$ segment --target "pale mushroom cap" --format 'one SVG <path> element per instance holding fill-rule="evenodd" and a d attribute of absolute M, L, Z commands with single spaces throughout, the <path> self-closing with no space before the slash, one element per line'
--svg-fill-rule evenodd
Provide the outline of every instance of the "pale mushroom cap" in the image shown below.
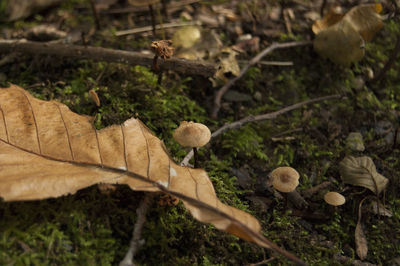
<path fill-rule="evenodd" d="M 173 136 L 176 141 L 181 145 L 185 147 L 201 147 L 207 144 L 211 137 L 211 133 L 208 127 L 200 123 L 196 123 L 192 122 L 182 121 L 179 127 L 174 131 Z"/>
<path fill-rule="evenodd" d="M 336 192 L 329 192 L 325 194 L 324 197 L 325 202 L 331 205 L 336 206 L 342 205 L 346 202 L 345 197 L 340 194 Z"/>
<path fill-rule="evenodd" d="M 294 191 L 299 184 L 299 179 L 300 175 L 299 174 L 294 168 L 290 167 L 278 167 L 271 172 L 272 184 L 275 189 L 281 192 L 285 192 L 285 193 Z"/>

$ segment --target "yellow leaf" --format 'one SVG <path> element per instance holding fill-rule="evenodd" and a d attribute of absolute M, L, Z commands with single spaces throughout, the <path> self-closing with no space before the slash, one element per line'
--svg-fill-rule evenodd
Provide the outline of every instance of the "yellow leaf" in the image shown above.
<path fill-rule="evenodd" d="M 362 38 L 352 26 L 347 23 L 340 22 L 330 27 L 325 30 L 321 31 L 316 37 L 313 43 L 314 48 L 317 53 L 321 56 L 329 59 L 335 63 L 347 66 L 354 62 L 361 60 L 364 55 L 364 42 Z"/>
<path fill-rule="evenodd" d="M 313 32 L 317 34 L 314 43 L 314 48 L 318 54 L 329 59 L 335 63 L 348 66 L 350 63 L 360 61 L 364 55 L 364 42 L 372 40 L 376 33 L 382 29 L 383 25 L 382 19 L 378 13 L 382 10 L 382 6 L 379 4 L 370 4 L 366 5 L 360 5 L 353 8 L 344 15 L 331 11 L 322 19 L 318 21 L 316 21 L 312 27 Z"/>

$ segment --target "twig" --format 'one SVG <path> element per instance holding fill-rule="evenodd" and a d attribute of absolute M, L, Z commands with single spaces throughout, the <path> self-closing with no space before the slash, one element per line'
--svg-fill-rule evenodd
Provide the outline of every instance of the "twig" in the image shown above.
<path fill-rule="evenodd" d="M 164 24 L 160 25 L 162 24 L 155 25 L 155 29 L 157 30 L 162 29 L 177 27 L 189 26 L 194 25 L 201 25 L 201 22 L 197 21 L 192 21 L 190 22 L 173 22 Z M 150 31 L 152 30 L 152 26 L 146 26 L 144 27 L 137 28 L 131 29 L 118 31 L 114 34 L 117 36 L 121 36 L 139 33 Z"/>
<path fill-rule="evenodd" d="M 152 4 L 148 5 L 148 6 L 151 18 L 152 28 L 153 39 L 154 38 L 156 38 L 156 22 L 154 13 Z"/>
<path fill-rule="evenodd" d="M 139 206 L 136 211 L 137 215 L 137 218 L 128 250 L 124 258 L 120 263 L 119 266 L 134 266 L 133 259 L 138 250 L 143 243 L 142 242 L 141 237 L 143 226 L 146 220 L 146 215 L 156 193 L 150 192 L 146 192 L 143 199 L 141 201 Z"/>
<path fill-rule="evenodd" d="M 0 40 L 0 54 L 3 53 L 20 52 L 20 53 L 37 55 L 38 54 L 52 55 L 82 59 L 88 59 L 98 61 L 102 61 L 132 65 L 139 65 L 151 67 L 153 60 L 153 56 L 136 52 L 89 46 L 68 45 L 59 43 L 44 43 L 16 40 Z M 199 61 L 172 58 L 168 60 L 160 62 L 159 66 L 161 70 L 171 70 L 183 75 L 201 75 L 207 77 L 213 76 L 216 70 L 215 65 L 210 63 Z"/>
<path fill-rule="evenodd" d="M 95 22 L 97 31 L 98 30 L 100 30 L 100 22 L 97 10 L 95 5 L 94 0 L 89 0 L 91 8 Z"/>
<path fill-rule="evenodd" d="M 148 11 L 147 5 L 143 7 L 130 7 L 118 8 L 109 10 L 105 10 L 101 13 L 110 14 L 119 14 L 126 13 L 139 12 L 143 12 Z M 183 1 L 174 2 L 170 3 L 168 7 L 168 13 L 172 13 L 183 8 L 184 6 L 192 4 L 201 1 L 199 0 L 181 0 Z M 159 8 L 161 4 L 154 4 L 155 8 Z"/>
<path fill-rule="evenodd" d="M 214 99 L 214 107 L 211 113 L 211 118 L 216 119 L 220 108 L 221 102 L 222 97 L 231 86 L 237 81 L 243 77 L 250 67 L 254 65 L 258 62 L 265 56 L 276 49 L 280 49 L 294 47 L 307 45 L 311 44 L 311 42 L 305 41 L 303 42 L 297 42 L 279 43 L 275 43 L 269 46 L 248 62 L 248 64 L 243 67 L 239 75 L 235 78 L 231 79 L 219 90 L 217 92 Z"/>
<path fill-rule="evenodd" d="M 250 122 L 253 122 L 273 119 L 280 115 L 301 107 L 305 105 L 311 104 L 325 100 L 338 99 L 342 97 L 342 95 L 337 94 L 335 95 L 325 96 L 312 99 L 291 105 L 274 112 L 253 116 L 252 115 L 241 119 L 235 122 L 226 124 L 215 131 L 211 135 L 211 140 L 228 130 L 235 129 L 239 128 Z M 185 157 L 181 164 L 182 165 L 188 165 L 189 161 L 193 156 L 193 151 L 190 151 Z"/>
<path fill-rule="evenodd" d="M 259 61 L 258 63 L 262 65 L 279 66 L 292 66 L 294 65 L 292 61 Z M 246 64 L 250 61 L 246 60 L 239 60 L 237 61 L 241 64 Z"/>

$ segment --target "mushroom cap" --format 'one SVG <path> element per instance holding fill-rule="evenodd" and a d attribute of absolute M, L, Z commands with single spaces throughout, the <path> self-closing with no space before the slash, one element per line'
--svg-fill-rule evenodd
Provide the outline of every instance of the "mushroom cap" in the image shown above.
<path fill-rule="evenodd" d="M 275 189 L 281 192 L 285 192 L 285 193 L 294 191 L 298 185 L 299 183 L 299 179 L 300 175 L 299 174 L 294 168 L 290 167 L 278 167 L 271 172 L 272 184 Z"/>
<path fill-rule="evenodd" d="M 181 145 L 185 147 L 202 147 L 208 143 L 211 137 L 211 133 L 208 127 L 200 123 L 195 123 L 191 121 L 187 122 L 188 121 L 182 121 L 179 127 L 174 131 L 173 136 L 176 141 Z"/>
<path fill-rule="evenodd" d="M 339 193 L 335 192 L 329 192 L 325 194 L 324 197 L 325 202 L 331 205 L 336 206 L 343 205 L 345 202 L 346 201 L 344 196 Z"/>

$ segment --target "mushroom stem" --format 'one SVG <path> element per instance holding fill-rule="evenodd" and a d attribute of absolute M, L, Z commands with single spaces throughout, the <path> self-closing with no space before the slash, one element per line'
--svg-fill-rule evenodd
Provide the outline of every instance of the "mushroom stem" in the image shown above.
<path fill-rule="evenodd" d="M 149 10 L 151 18 L 152 28 L 153 37 L 155 38 L 156 36 L 156 24 L 155 17 L 153 9 L 153 6 L 151 5 L 149 5 Z"/>
<path fill-rule="evenodd" d="M 282 195 L 284 199 L 284 209 L 287 209 L 288 204 L 288 200 L 287 193 L 283 192 L 281 192 Z"/>
<path fill-rule="evenodd" d="M 160 68 L 159 69 L 158 62 L 158 55 L 155 55 L 153 59 L 152 65 L 152 69 L 157 72 L 158 72 Z"/>
<path fill-rule="evenodd" d="M 196 147 L 193 147 L 194 159 L 194 168 L 199 168 L 198 159 L 198 152 Z"/>

